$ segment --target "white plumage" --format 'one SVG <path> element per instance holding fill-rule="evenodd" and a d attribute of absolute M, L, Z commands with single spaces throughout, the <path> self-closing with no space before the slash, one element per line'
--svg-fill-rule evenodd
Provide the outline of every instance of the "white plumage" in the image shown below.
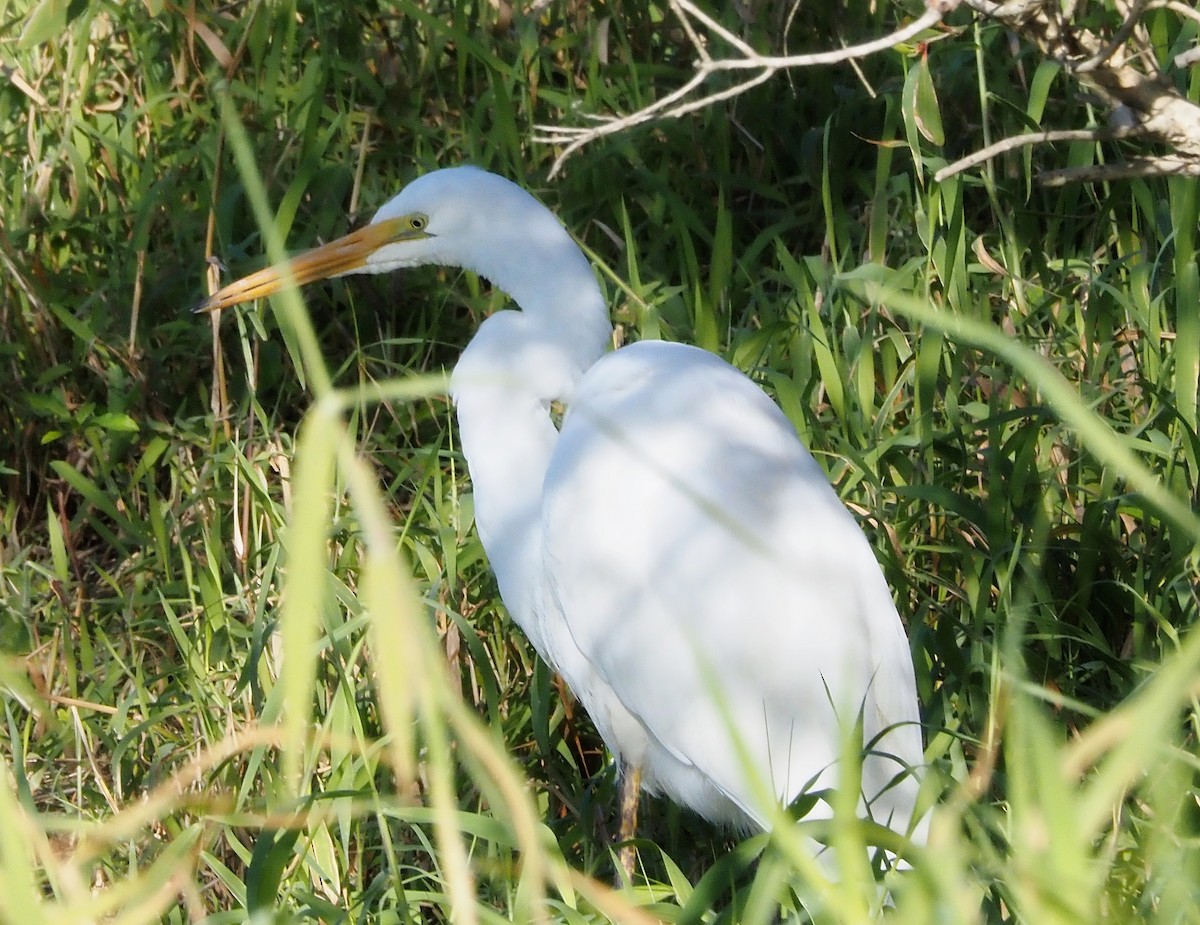
<path fill-rule="evenodd" d="M 551 212 L 515 184 L 476 168 L 452 168 L 419 178 L 381 209 L 369 227 L 292 261 L 296 280 L 433 263 L 465 267 L 487 278 L 513 298 L 522 311 L 498 313 L 482 323 L 451 377 L 463 446 L 474 487 L 477 526 L 508 610 L 544 659 L 563 676 L 621 762 L 642 769 L 642 784 L 718 822 L 751 829 L 768 825 L 771 803 L 835 785 L 840 742 L 861 715 L 864 744 L 861 811 L 904 833 L 912 823 L 922 746 L 912 664 L 905 633 L 868 542 L 783 414 L 753 382 L 716 356 L 691 346 L 647 341 L 605 353 L 612 332 L 607 310 L 589 263 Z M 216 309 L 279 288 L 280 271 L 268 270 L 221 290 L 205 307 Z M 550 406 L 556 401 L 568 408 L 559 431 Z"/>

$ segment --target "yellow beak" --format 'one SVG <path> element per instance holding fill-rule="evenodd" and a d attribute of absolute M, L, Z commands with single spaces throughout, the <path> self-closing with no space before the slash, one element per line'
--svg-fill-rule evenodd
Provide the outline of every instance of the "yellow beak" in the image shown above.
<path fill-rule="evenodd" d="M 424 237 L 424 233 L 412 228 L 410 219 L 403 217 L 376 222 L 324 245 L 303 253 L 284 263 L 263 269 L 225 286 L 199 304 L 194 311 L 198 313 L 219 311 L 241 303 L 273 294 L 288 285 L 302 286 L 308 283 L 348 273 L 362 268 L 371 254 L 388 243 Z"/>

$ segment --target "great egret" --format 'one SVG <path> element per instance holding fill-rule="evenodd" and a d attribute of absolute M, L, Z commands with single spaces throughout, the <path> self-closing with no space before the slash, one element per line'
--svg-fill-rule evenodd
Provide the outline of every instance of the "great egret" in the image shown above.
<path fill-rule="evenodd" d="M 677 343 L 641 342 L 609 352 L 612 324 L 590 264 L 552 212 L 516 184 L 475 167 L 434 170 L 410 184 L 359 231 L 222 288 L 198 309 L 213 311 L 277 291 L 290 276 L 298 285 L 322 278 L 436 264 L 472 269 L 512 297 L 521 310 L 497 312 L 481 324 L 452 373 L 451 388 L 475 497 L 475 522 L 509 612 L 547 663 L 558 671 L 584 706 L 623 770 L 622 837 L 631 837 L 638 789 L 664 794 L 713 821 L 746 830 L 770 827 L 776 804 L 837 785 L 840 745 L 859 723 L 863 742 L 860 812 L 903 833 L 912 827 L 922 743 L 912 661 L 905 632 L 867 540 L 784 415 L 749 378 L 709 352 Z M 551 407 L 556 401 L 568 408 L 559 428 Z"/>

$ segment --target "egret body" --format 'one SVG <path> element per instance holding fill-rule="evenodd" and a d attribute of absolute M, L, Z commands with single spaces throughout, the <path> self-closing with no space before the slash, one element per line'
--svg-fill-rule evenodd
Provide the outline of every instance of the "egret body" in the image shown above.
<path fill-rule="evenodd" d="M 476 524 L 508 610 L 544 660 L 565 679 L 615 756 L 644 790 L 666 795 L 713 821 L 745 829 L 767 828 L 775 805 L 836 785 L 843 738 L 860 722 L 863 746 L 860 812 L 903 833 L 912 826 L 922 746 L 912 661 L 905 633 L 870 545 L 783 413 L 750 379 L 711 353 L 677 343 L 641 342 L 608 352 L 612 332 L 608 311 L 589 262 L 552 213 L 517 185 L 477 168 L 438 169 L 415 181 L 380 209 L 370 225 L 333 243 L 232 284 L 201 306 L 214 311 L 279 289 L 288 273 L 298 284 L 325 277 L 435 264 L 469 268 L 511 296 L 520 310 L 498 312 L 483 322 L 455 367 L 451 381 L 463 448 L 474 488 Z M 560 428 L 551 410 L 554 401 L 567 407 Z"/>

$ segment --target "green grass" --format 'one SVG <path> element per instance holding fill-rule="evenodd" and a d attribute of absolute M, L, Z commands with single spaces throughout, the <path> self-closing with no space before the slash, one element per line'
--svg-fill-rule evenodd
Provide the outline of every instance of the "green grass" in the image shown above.
<path fill-rule="evenodd" d="M 0 893 L 0 922 L 593 921 L 770 922 L 805 903 L 818 921 L 863 921 L 870 889 L 853 874 L 836 890 L 812 876 L 795 836 L 739 841 L 660 801 L 646 807 L 637 884 L 611 892 L 614 776 L 593 730 L 507 620 L 471 522 L 472 501 L 440 375 L 502 296 L 457 270 L 329 282 L 262 312 L 228 313 L 216 329 L 187 311 L 206 292 L 209 255 L 242 272 L 272 248 L 300 248 L 341 233 L 425 169 L 469 160 L 517 179 L 551 204 L 594 256 L 624 335 L 694 341 L 729 358 L 774 394 L 869 532 L 909 627 L 928 730 L 932 840 L 892 886 L 894 922 L 1178 922 L 1198 919 L 1197 673 L 1198 300 L 1196 183 L 1182 178 L 1046 191 L 1030 181 L 1034 169 L 1120 158 L 1122 150 L 1078 144 L 1021 151 L 937 185 L 932 172 L 990 138 L 1084 121 L 1087 107 L 1055 67 L 1012 55 L 1005 34 L 985 24 L 915 53 L 797 74 L 689 119 L 656 124 L 584 150 L 549 184 L 554 149 L 531 144 L 532 125 L 632 109 L 677 85 L 694 57 L 659 6 L 550 4 L 539 17 L 497 22 L 496 7 L 448 0 L 438 5 L 265 3 L 188 14 L 155 4 L 11 4 L 2 20 L 3 59 L 25 82 L 0 85 L 0 355 L 9 385 L 0 401 Z M 881 31 L 896 9 L 801 5 L 787 39 L 792 51 Z M 767 4 L 753 23 L 723 19 L 758 47 L 773 48 L 788 6 Z M 1196 38 L 1195 25 L 1159 10 L 1153 27 L 1165 58 Z M 946 143 L 929 142 L 906 98 L 928 119 L 935 90 Z"/>

